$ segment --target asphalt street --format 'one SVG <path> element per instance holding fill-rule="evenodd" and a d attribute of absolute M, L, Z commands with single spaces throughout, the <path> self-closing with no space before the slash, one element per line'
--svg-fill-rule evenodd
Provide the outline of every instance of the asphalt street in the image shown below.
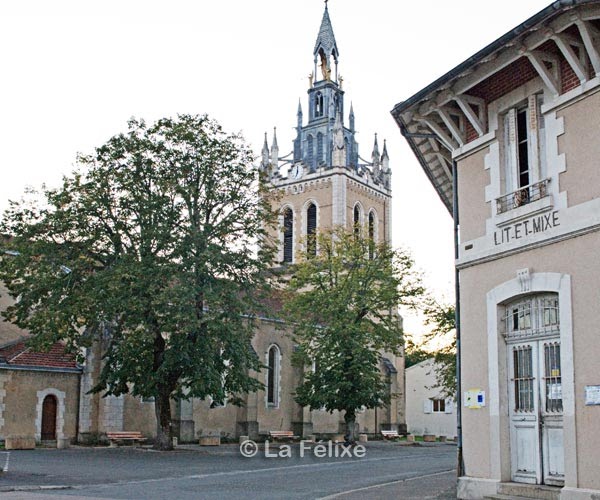
<path fill-rule="evenodd" d="M 0 498 L 17 500 L 134 499 L 345 499 L 455 499 L 455 467 L 456 447 L 446 444 L 408 446 L 390 442 L 373 442 L 367 444 L 364 458 L 317 457 L 308 449 L 301 458 L 299 445 L 291 445 L 289 458 L 265 457 L 264 447 L 252 458 L 242 457 L 236 445 L 223 445 L 217 448 L 186 446 L 171 452 L 156 452 L 146 448 L 90 448 L 76 447 L 65 450 L 44 449 L 11 452 L 8 471 L 0 477 Z M 281 448 L 271 450 L 271 455 L 278 455 Z"/>

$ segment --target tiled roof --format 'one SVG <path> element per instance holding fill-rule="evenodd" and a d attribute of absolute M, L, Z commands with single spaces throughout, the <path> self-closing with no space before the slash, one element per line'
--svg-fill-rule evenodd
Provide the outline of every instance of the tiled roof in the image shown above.
<path fill-rule="evenodd" d="M 25 366 L 45 368 L 78 368 L 75 358 L 70 354 L 66 353 L 64 345 L 58 342 L 53 345 L 47 352 L 36 351 L 27 346 L 25 340 L 21 340 L 0 348 L 0 363 L 15 366 Z"/>

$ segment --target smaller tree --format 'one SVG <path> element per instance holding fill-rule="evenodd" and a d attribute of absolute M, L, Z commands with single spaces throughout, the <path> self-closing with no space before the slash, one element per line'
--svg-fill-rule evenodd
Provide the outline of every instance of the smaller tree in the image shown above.
<path fill-rule="evenodd" d="M 430 298 L 425 301 L 425 305 L 423 311 L 425 315 L 425 324 L 431 326 L 432 330 L 423 337 L 423 341 L 419 347 L 421 351 L 424 345 L 435 343 L 439 346 L 432 353 L 435 364 L 436 388 L 439 388 L 442 396 L 454 398 L 457 390 L 456 371 L 457 366 L 456 361 L 456 338 L 455 305 L 440 303 L 434 299 Z"/>
<path fill-rule="evenodd" d="M 317 256 L 306 254 L 293 271 L 293 276 L 289 283 L 285 306 L 298 346 L 294 360 L 306 368 L 303 381 L 298 388 L 295 399 L 300 405 L 330 411 L 343 411 L 346 425 L 346 440 L 354 443 L 356 412 L 361 408 L 375 408 L 390 403 L 390 394 L 380 369 L 383 352 L 401 355 L 402 329 L 397 312 L 398 305 L 412 305 L 423 292 L 420 277 L 413 271 L 413 260 L 406 252 L 394 251 L 386 243 L 377 244 L 355 232 L 338 229 L 321 233 L 317 237 Z"/>

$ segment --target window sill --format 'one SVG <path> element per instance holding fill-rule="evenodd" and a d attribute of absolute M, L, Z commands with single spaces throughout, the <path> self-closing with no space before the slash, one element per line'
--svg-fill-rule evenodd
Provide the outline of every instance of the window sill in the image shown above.
<path fill-rule="evenodd" d="M 500 227 L 505 226 L 547 211 L 552 210 L 554 205 L 552 195 L 547 195 L 546 197 L 516 208 L 510 210 L 501 214 L 497 214 L 494 219 L 496 226 Z"/>

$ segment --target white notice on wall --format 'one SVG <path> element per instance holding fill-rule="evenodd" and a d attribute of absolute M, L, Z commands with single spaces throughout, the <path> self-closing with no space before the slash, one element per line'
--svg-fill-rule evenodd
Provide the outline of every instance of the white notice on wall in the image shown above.
<path fill-rule="evenodd" d="M 600 405 L 600 385 L 596 385 L 592 386 L 585 386 L 585 405 Z"/>
<path fill-rule="evenodd" d="M 486 406 L 485 401 L 485 391 L 478 389 L 471 389 L 464 393 L 464 406 L 473 409 L 479 409 Z"/>

